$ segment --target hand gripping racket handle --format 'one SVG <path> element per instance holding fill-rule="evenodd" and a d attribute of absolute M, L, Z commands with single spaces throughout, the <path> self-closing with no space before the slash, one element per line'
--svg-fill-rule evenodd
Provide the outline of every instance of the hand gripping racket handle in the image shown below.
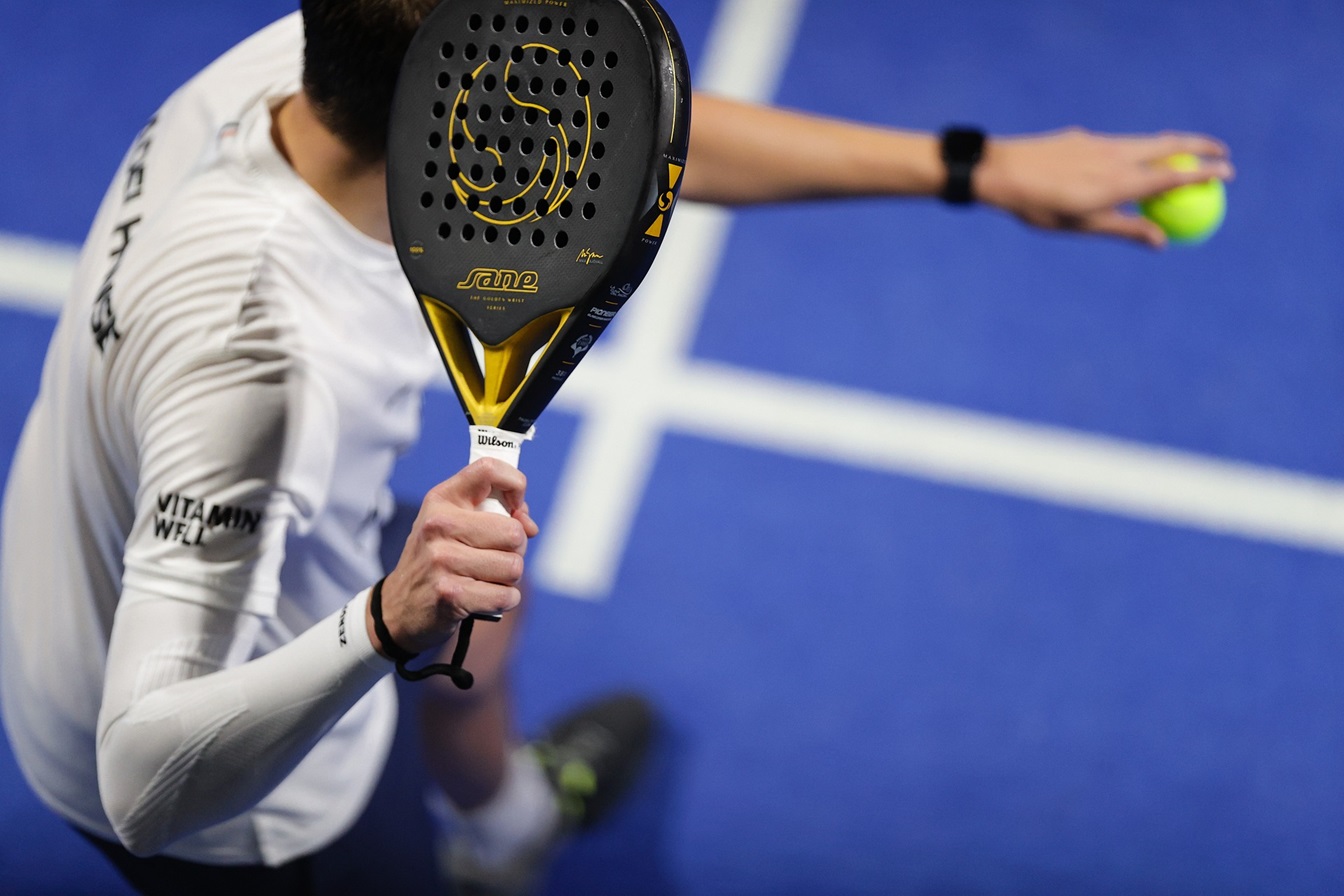
<path fill-rule="evenodd" d="M 470 463 L 485 457 L 495 458 L 517 469 L 523 441 L 531 439 L 534 430 L 529 429 L 527 433 L 519 433 L 488 426 L 473 425 L 469 429 L 471 442 Z M 497 494 L 492 494 L 476 507 L 480 510 L 508 516 L 509 512 Z M 502 613 L 473 613 L 466 623 L 473 618 L 491 621 L 501 621 Z"/>
<path fill-rule="evenodd" d="M 447 675 L 459 689 L 470 689 L 475 681 L 473 675 L 463 667 L 476 619 L 497 622 L 502 619 L 502 613 L 472 613 L 459 624 L 456 647 L 450 662 L 446 664 L 438 663 L 416 670 L 407 669 L 404 662 L 398 664 L 398 673 L 408 680 L 417 681 L 435 674 Z M 522 434 L 489 426 L 470 426 L 471 443 L 470 462 L 486 457 L 492 457 L 517 468 L 522 443 L 532 437 L 532 430 Z M 478 510 L 508 516 L 509 512 L 498 494 L 493 494 L 476 506 Z"/>

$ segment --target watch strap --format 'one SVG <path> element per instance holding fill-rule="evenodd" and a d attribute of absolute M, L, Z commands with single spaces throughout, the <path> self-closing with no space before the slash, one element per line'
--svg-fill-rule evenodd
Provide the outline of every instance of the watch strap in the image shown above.
<path fill-rule="evenodd" d="M 972 174 L 983 155 L 986 138 L 985 133 L 977 128 L 966 126 L 950 126 L 942 131 L 940 142 L 940 155 L 945 165 L 947 177 L 939 196 L 945 202 L 955 205 L 968 205 L 974 203 L 976 199 L 972 185 Z"/>

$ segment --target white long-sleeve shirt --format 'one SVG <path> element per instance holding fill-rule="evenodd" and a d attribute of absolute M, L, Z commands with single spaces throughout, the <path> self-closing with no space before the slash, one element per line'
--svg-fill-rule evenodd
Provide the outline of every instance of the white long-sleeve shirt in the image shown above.
<path fill-rule="evenodd" d="M 0 581 L 0 693 L 7 732 L 27 780 L 48 805 L 78 826 L 143 851 L 214 863 L 282 863 L 339 837 L 363 809 L 385 762 L 395 723 L 395 691 L 363 628 L 365 589 L 380 576 L 379 533 L 393 506 L 387 483 L 395 458 L 418 434 L 420 393 L 440 367 L 392 248 L 356 232 L 295 175 L 271 141 L 271 109 L 298 89 L 303 41 L 298 16 L 289 16 L 238 46 L 173 95 L 135 141 L 100 208 L 44 365 L 42 385 L 19 446 L 5 493 Z"/>

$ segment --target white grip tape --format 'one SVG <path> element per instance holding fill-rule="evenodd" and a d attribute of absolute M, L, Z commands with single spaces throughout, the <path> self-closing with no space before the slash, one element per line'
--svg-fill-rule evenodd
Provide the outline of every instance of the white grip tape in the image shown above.
<path fill-rule="evenodd" d="M 485 457 L 498 459 L 517 469 L 523 441 L 532 439 L 535 428 L 531 428 L 525 433 L 518 433 L 489 426 L 472 425 L 469 429 L 470 437 L 470 463 Z M 493 494 L 476 507 L 481 510 L 507 516 L 509 513 L 500 500 Z M 483 614 L 471 614 L 476 618 L 499 621 L 502 614 Z"/>
<path fill-rule="evenodd" d="M 517 469 L 523 442 L 531 439 L 535 431 L 532 427 L 525 433 L 519 433 L 488 426 L 473 425 L 469 428 L 470 436 L 470 463 L 484 457 L 498 459 Z M 478 505 L 478 509 L 508 515 L 507 511 L 499 499 L 493 495 Z"/>

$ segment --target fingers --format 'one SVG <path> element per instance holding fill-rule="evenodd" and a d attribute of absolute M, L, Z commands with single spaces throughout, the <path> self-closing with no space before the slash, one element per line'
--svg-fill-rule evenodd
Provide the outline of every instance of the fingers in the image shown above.
<path fill-rule="evenodd" d="M 1144 171 L 1139 191 L 1140 197 L 1152 196 L 1185 185 L 1205 182 L 1213 179 L 1228 180 L 1232 175 L 1231 166 L 1224 162 L 1204 162 L 1193 168 L 1174 168 L 1162 162 L 1151 164 Z"/>
<path fill-rule="evenodd" d="M 1158 225 L 1143 217 L 1113 210 L 1095 214 L 1081 222 L 1078 229 L 1084 232 L 1121 238 L 1142 244 L 1154 249 L 1164 249 L 1168 242 L 1166 235 Z"/>
<path fill-rule="evenodd" d="M 473 613 L 494 614 L 507 612 L 519 606 L 527 540 L 538 532 L 524 502 L 526 479 L 519 471 L 505 463 L 489 458 L 479 460 L 432 489 L 426 496 L 398 563 L 385 580 L 383 592 L 384 617 L 393 641 L 407 650 L 417 652 L 438 646 L 451 635 L 460 621 Z M 508 516 L 476 509 L 493 493 L 511 510 Z"/>
<path fill-rule="evenodd" d="M 462 620 L 473 614 L 501 614 L 515 609 L 520 604 L 523 561 L 519 552 L 479 549 L 436 534 L 433 525 L 413 532 L 396 567 L 383 582 L 383 617 L 393 641 L 404 649 L 416 653 L 437 647 L 449 638 Z M 493 515 L 475 511 L 462 511 L 484 517 Z M 513 522 L 495 516 L 495 522 Z"/>
<path fill-rule="evenodd" d="M 1230 151 L 1224 143 L 1208 135 L 1178 132 L 1165 132 L 1154 136 L 1133 138 L 1144 160 L 1149 162 L 1160 161 L 1175 155 L 1188 154 L 1208 160 L 1215 160 L 1225 162 L 1229 159 Z"/>
<path fill-rule="evenodd" d="M 1228 157 L 1228 149 L 1221 141 L 1203 135 L 1170 132 L 1154 136 L 1127 138 L 1130 142 L 1130 158 L 1137 163 L 1135 183 L 1132 190 L 1140 199 L 1189 184 L 1204 182 L 1211 179 L 1230 180 L 1235 177 L 1235 170 Z M 1176 167 L 1171 164 L 1172 157 L 1184 157 L 1194 160 L 1194 164 Z"/>
<path fill-rule="evenodd" d="M 426 527 L 425 549 L 428 555 L 425 559 L 441 577 L 463 578 L 466 589 L 478 582 L 488 586 L 494 584 L 510 587 L 516 586 L 522 579 L 524 563 L 520 548 L 481 548 L 467 543 L 454 534 L 451 526 L 442 524 L 440 520 L 431 520 L 431 525 Z M 478 612 L 481 608 L 473 606 L 468 608 L 471 612 Z"/>
<path fill-rule="evenodd" d="M 1106 135 L 1071 127 L 1063 131 L 991 141 L 975 181 L 983 199 L 1038 228 L 1101 234 L 1160 248 L 1168 243 L 1160 228 L 1133 213 L 1133 203 L 1180 186 L 1215 179 L 1227 180 L 1235 176 L 1226 145 L 1207 135 L 1175 132 L 1140 135 Z M 1172 167 L 1171 158 L 1186 155 L 1196 160 L 1193 166 Z"/>
<path fill-rule="evenodd" d="M 487 498 L 494 497 L 502 503 L 507 513 L 521 524 L 527 538 L 534 537 L 540 530 L 532 518 L 525 500 L 526 478 L 519 470 L 501 461 L 491 458 L 483 458 L 473 463 L 453 477 L 436 487 L 435 491 L 466 506 L 479 507 Z"/>
<path fill-rule="evenodd" d="M 533 520 L 524 507 L 520 512 L 516 511 L 514 518 L 524 525 L 524 530 L 529 540 L 539 534 L 539 524 Z"/>
<path fill-rule="evenodd" d="M 479 459 L 433 489 L 431 494 L 438 494 L 463 506 L 474 508 L 493 495 L 501 500 L 510 513 L 523 504 L 526 487 L 526 477 L 517 469 L 497 459 L 488 457 Z"/>

